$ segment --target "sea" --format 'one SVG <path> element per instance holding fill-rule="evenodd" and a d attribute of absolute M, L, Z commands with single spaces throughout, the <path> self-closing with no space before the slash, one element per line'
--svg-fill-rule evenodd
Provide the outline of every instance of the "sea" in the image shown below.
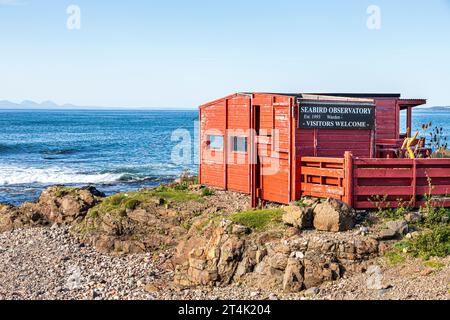
<path fill-rule="evenodd" d="M 185 172 L 195 176 L 198 172 L 198 110 L 106 110 L 0 110 L 0 203 L 18 205 L 27 201 L 35 201 L 44 189 L 53 185 L 62 185 L 73 187 L 92 185 L 106 194 L 135 190 L 147 187 L 152 187 L 172 181 Z M 450 135 L 450 111 L 417 110 L 414 112 L 413 131 L 421 129 L 422 124 L 432 122 L 432 125 L 442 127 L 446 135 Z M 402 133 L 405 129 L 405 114 L 402 112 Z"/>
<path fill-rule="evenodd" d="M 106 194 L 135 190 L 146 187 L 152 187 L 172 181 L 186 171 L 195 176 L 198 171 L 197 151 L 198 111 L 194 110 L 173 111 L 147 110 L 0 110 L 0 203 L 18 205 L 27 201 L 35 201 L 44 189 L 53 185 L 63 185 L 71 187 L 78 187 L 93 185 Z"/>

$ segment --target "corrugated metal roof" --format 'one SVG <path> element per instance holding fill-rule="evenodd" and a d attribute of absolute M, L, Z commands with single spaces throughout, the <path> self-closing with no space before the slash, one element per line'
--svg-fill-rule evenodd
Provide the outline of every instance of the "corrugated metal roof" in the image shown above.
<path fill-rule="evenodd" d="M 303 96 L 307 95 L 336 97 L 350 98 L 371 99 L 375 99 L 375 98 L 379 99 L 383 98 L 390 99 L 399 99 L 401 96 L 401 94 L 395 93 L 324 93 L 290 93 L 268 92 L 240 92 L 246 94 L 270 94 L 275 95 L 290 96 L 299 98 L 303 98 Z"/>
<path fill-rule="evenodd" d="M 287 93 L 267 92 L 244 92 L 242 93 L 249 94 L 255 93 L 266 94 L 281 95 L 288 96 L 292 96 L 301 97 L 304 95 L 331 96 L 339 97 L 358 98 L 400 98 L 402 94 L 394 93 L 325 93 L 327 92 L 321 93 Z"/>
<path fill-rule="evenodd" d="M 312 93 L 310 94 L 319 95 L 335 96 L 339 97 L 360 98 L 400 98 L 402 94 L 394 93 Z"/>

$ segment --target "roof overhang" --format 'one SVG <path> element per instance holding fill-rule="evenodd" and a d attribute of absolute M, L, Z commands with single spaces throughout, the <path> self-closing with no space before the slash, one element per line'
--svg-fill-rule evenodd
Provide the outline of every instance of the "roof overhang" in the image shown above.
<path fill-rule="evenodd" d="M 412 108 L 419 106 L 424 105 L 428 102 L 427 101 L 426 99 L 400 99 L 399 98 L 398 103 L 400 107 L 400 110 L 405 110 L 411 107 Z"/>

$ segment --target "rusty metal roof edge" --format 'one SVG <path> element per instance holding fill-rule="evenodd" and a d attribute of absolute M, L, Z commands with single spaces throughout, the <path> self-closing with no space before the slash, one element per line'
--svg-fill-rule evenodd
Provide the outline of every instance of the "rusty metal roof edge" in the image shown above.
<path fill-rule="evenodd" d="M 240 92 L 246 94 L 268 94 L 285 96 L 300 97 L 305 95 L 326 96 L 338 97 L 355 98 L 366 98 L 370 99 L 377 98 L 394 98 L 398 99 L 401 98 L 401 94 L 397 93 L 331 93 L 327 92 L 319 93 L 289 93 L 269 92 Z"/>

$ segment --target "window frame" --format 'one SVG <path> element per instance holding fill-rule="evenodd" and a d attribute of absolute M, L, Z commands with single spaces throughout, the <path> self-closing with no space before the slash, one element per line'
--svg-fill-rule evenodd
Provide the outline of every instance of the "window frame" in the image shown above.
<path fill-rule="evenodd" d="M 231 152 L 236 153 L 243 154 L 247 154 L 248 152 L 248 137 L 246 136 L 230 136 L 230 141 L 231 149 L 230 147 Z M 245 150 L 239 150 L 236 148 L 240 145 L 238 142 L 239 139 L 244 139 L 245 143 L 244 142 Z"/>
<path fill-rule="evenodd" d="M 213 151 L 223 151 L 224 149 L 224 137 L 223 135 L 213 134 L 208 134 L 206 137 L 206 139 L 207 149 Z M 220 148 L 214 148 L 212 142 L 213 140 L 210 138 L 220 138 L 221 140 L 221 144 Z"/>

